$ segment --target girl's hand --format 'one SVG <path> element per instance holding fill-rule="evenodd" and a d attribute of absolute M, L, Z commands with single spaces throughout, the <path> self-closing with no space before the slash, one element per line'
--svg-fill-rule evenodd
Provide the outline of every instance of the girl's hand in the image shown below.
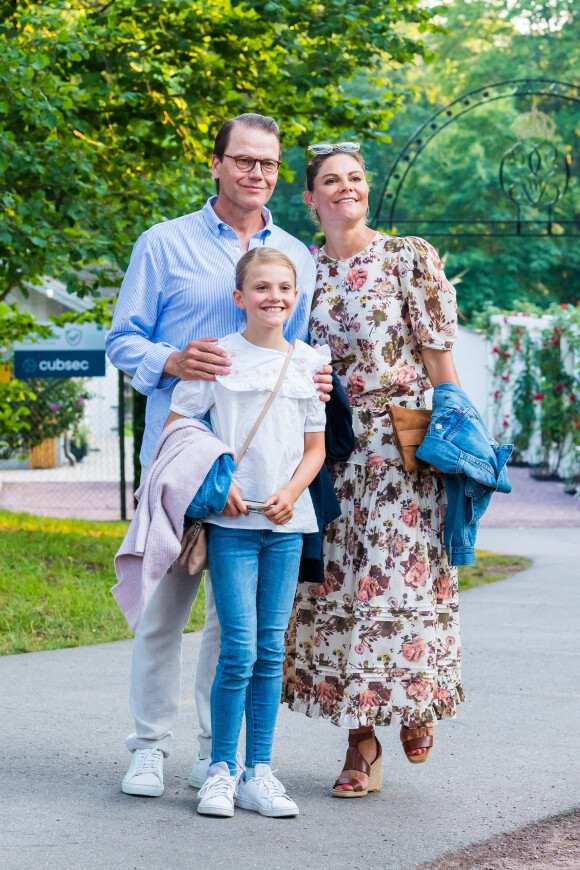
<path fill-rule="evenodd" d="M 280 525 L 286 524 L 293 516 L 293 511 L 295 498 L 284 486 L 262 503 L 265 511 L 264 515 L 275 524 Z"/>
<path fill-rule="evenodd" d="M 236 485 L 232 481 L 229 491 L 225 507 L 222 513 L 222 516 L 230 516 L 235 517 L 240 515 L 241 513 L 248 517 L 249 514 L 240 491 Z"/>

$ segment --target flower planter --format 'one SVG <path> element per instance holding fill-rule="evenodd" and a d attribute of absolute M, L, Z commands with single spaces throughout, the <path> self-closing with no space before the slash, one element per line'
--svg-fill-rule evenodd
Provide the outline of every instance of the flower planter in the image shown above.
<path fill-rule="evenodd" d="M 70 452 L 74 457 L 77 462 L 81 462 L 83 458 L 87 455 L 88 451 L 88 444 L 85 443 L 79 446 L 71 443 L 69 449 Z"/>
<path fill-rule="evenodd" d="M 530 466 L 530 476 L 538 481 L 547 481 L 551 482 L 560 481 L 561 479 L 559 475 L 550 469 L 550 467 L 546 465 L 538 465 L 534 466 Z"/>

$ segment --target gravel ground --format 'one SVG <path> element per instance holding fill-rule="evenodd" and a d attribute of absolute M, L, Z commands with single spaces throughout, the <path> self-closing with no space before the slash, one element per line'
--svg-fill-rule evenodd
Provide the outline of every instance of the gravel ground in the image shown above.
<path fill-rule="evenodd" d="M 436 862 L 421 865 L 417 870 L 578 870 L 580 866 L 580 809 L 576 811 L 537 823 L 511 833 L 501 835 L 481 844 L 444 857 Z"/>

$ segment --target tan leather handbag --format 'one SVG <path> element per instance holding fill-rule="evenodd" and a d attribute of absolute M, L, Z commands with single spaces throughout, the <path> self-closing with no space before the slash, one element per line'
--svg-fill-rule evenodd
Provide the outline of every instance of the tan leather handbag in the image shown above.
<path fill-rule="evenodd" d="M 179 564 L 183 566 L 187 565 L 189 575 L 192 576 L 208 568 L 207 542 L 206 531 L 203 519 L 195 519 L 192 525 L 185 530 L 181 543 L 181 552 L 179 558 Z M 291 344 L 277 382 L 254 425 L 236 458 L 235 466 L 237 467 L 276 396 L 287 371 L 294 349 Z"/>
<path fill-rule="evenodd" d="M 431 419 L 432 411 L 428 409 L 413 409 L 397 406 L 389 405 L 389 413 L 392 423 L 394 439 L 402 460 L 402 467 L 405 472 L 414 472 L 429 469 L 429 464 L 415 457 L 417 449 L 424 439 Z"/>

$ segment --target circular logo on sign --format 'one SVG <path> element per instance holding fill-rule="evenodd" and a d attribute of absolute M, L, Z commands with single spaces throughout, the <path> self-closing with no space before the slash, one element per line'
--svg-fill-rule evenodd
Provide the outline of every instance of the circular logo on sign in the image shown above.
<path fill-rule="evenodd" d="M 23 369 L 26 374 L 32 374 L 36 371 L 37 367 L 37 362 L 32 358 L 26 358 L 23 363 Z"/>
<path fill-rule="evenodd" d="M 65 330 L 65 338 L 68 344 L 74 347 L 78 346 L 82 339 L 82 330 L 78 327 L 73 327 Z"/>

